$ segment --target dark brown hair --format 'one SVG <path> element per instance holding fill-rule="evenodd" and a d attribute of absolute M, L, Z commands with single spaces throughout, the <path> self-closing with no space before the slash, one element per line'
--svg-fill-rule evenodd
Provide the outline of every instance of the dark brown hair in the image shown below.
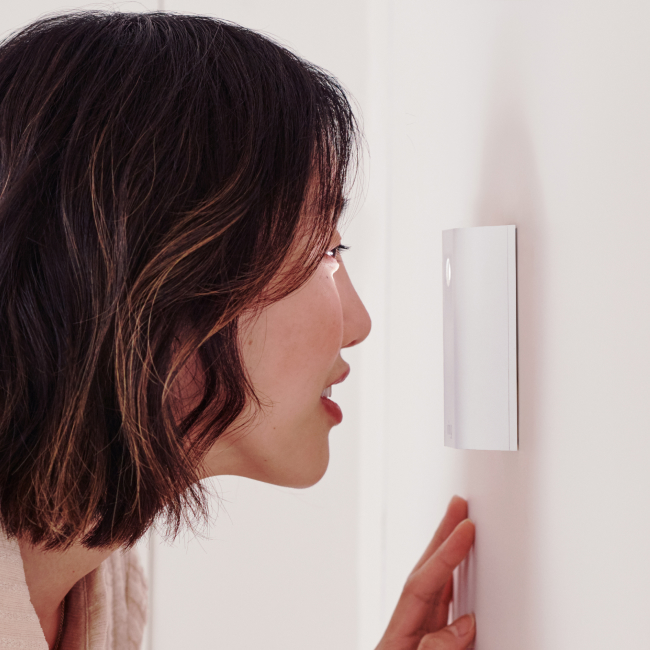
<path fill-rule="evenodd" d="M 340 215 L 358 140 L 357 126 L 346 94 L 336 80 L 265 36 L 237 25 L 203 16 L 87 11 L 46 16 L 0 42 L 0 518 L 5 534 L 60 549 L 79 539 L 89 548 L 134 543 L 159 515 L 173 535 L 182 523 L 206 514 L 207 500 L 196 471 L 206 451 L 256 397 L 243 366 L 237 341 L 238 319 L 243 311 L 280 299 L 301 286 L 315 270 L 330 243 Z M 195 353 L 201 365 L 205 386 L 200 404 L 178 423 L 173 418 L 169 395 L 180 369 Z M 295 258 L 282 282 L 269 282 Z"/>

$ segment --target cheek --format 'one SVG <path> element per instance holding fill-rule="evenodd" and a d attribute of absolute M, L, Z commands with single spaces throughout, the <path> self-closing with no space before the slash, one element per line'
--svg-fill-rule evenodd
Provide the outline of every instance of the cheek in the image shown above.
<path fill-rule="evenodd" d="M 300 311 L 300 316 L 296 316 L 287 338 L 290 346 L 292 342 L 309 351 L 311 357 L 329 357 L 338 354 L 342 342 L 343 324 L 341 306 L 335 288 L 317 293 L 309 304 L 303 305 Z"/>
<path fill-rule="evenodd" d="M 269 307 L 248 336 L 245 351 L 245 360 L 254 382 L 268 394 L 279 396 L 285 393 L 313 392 L 315 386 L 324 384 L 339 354 L 343 335 L 343 319 L 339 295 L 331 275 L 318 274 L 299 291 Z"/>

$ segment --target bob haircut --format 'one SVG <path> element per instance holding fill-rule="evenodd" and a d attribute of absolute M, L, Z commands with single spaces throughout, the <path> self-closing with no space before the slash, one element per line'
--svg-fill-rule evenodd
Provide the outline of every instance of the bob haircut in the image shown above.
<path fill-rule="evenodd" d="M 207 494 L 199 481 L 199 466 L 208 449 L 248 406 L 261 407 L 243 365 L 237 336 L 239 317 L 287 296 L 310 278 L 328 249 L 342 211 L 360 136 L 348 98 L 338 81 L 265 36 L 229 22 L 193 15 L 85 11 L 46 16 L 0 42 L 0 519 L 4 534 L 57 550 L 79 541 L 89 548 L 134 544 L 159 516 L 173 536 L 182 524 L 207 515 Z M 200 403 L 177 423 L 170 398 L 180 369 L 195 353 L 204 379 Z"/>

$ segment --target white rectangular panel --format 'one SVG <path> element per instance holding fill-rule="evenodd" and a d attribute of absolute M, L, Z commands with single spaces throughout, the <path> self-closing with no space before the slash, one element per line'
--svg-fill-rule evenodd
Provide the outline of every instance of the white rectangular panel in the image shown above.
<path fill-rule="evenodd" d="M 461 449 L 494 450 L 518 450 L 517 405 L 517 331 L 516 308 L 516 227 L 511 225 L 455 229 L 443 231 L 443 309 L 445 446 Z"/>

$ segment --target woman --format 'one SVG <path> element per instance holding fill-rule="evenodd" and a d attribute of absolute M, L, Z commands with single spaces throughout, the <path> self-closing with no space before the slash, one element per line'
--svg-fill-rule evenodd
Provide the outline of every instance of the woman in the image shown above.
<path fill-rule="evenodd" d="M 348 376 L 340 349 L 360 343 L 370 332 L 370 320 L 345 271 L 337 225 L 349 186 L 358 132 L 348 100 L 336 80 L 259 34 L 229 23 L 196 16 L 83 12 L 41 19 L 0 44 L 0 396 L 0 647 L 118 649 L 139 648 L 145 615 L 146 586 L 131 548 L 158 516 L 173 534 L 207 510 L 200 478 L 232 473 L 283 486 L 306 487 L 319 481 L 328 466 L 328 431 L 341 421 L 341 411 L 328 397 L 329 387 Z M 410 576 L 379 649 L 466 648 L 475 635 L 472 616 L 446 627 L 453 569 L 466 556 L 475 535 L 464 500 L 455 497 L 430 545 Z"/>

